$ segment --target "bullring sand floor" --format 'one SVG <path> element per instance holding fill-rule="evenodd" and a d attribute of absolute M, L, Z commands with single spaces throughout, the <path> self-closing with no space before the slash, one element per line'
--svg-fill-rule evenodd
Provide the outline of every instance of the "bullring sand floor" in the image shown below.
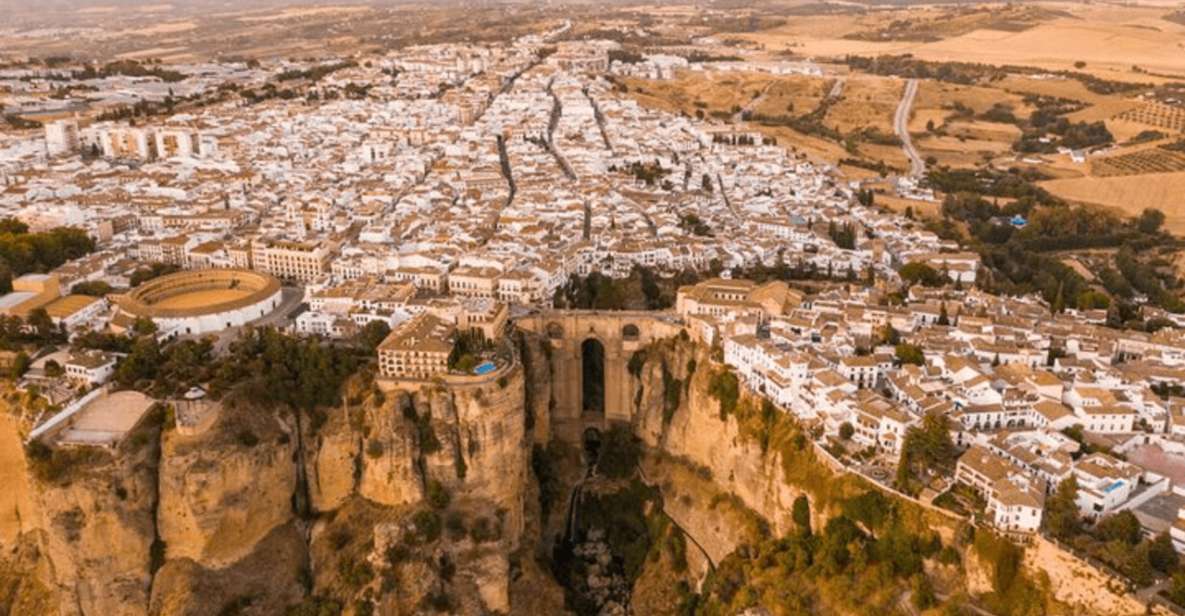
<path fill-rule="evenodd" d="M 182 293 L 159 300 L 151 305 L 156 309 L 195 309 L 225 303 L 250 296 L 253 291 L 244 289 L 208 289 Z"/>

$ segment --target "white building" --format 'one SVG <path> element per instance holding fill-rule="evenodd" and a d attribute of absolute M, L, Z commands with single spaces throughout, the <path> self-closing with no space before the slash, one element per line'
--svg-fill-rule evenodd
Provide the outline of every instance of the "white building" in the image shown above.
<path fill-rule="evenodd" d="M 69 119 L 64 119 L 45 124 L 45 137 L 47 153 L 52 157 L 65 155 L 78 151 L 79 147 L 79 131 L 77 121 Z"/>
<path fill-rule="evenodd" d="M 956 467 L 955 481 L 970 487 L 986 500 L 987 512 L 993 524 L 1003 530 L 1026 532 L 1035 532 L 1040 526 L 1044 506 L 1045 492 L 1043 483 L 1027 474 L 1004 458 L 978 445 L 974 445 L 961 456 Z"/>

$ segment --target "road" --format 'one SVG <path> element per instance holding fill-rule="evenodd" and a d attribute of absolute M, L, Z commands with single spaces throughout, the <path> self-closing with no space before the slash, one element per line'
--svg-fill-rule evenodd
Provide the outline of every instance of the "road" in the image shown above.
<path fill-rule="evenodd" d="M 733 115 L 731 121 L 734 123 L 739 123 L 743 121 L 747 113 L 751 112 L 757 107 L 774 84 L 774 81 L 769 81 L 762 89 L 759 93 L 748 101 L 741 110 Z"/>
<path fill-rule="evenodd" d="M 904 92 L 894 117 L 894 129 L 902 144 L 902 149 L 910 161 L 910 177 L 921 178 L 925 172 L 925 164 L 912 142 L 908 129 L 908 125 L 912 108 L 917 91 L 918 83 L 916 79 L 909 79 L 906 84 Z"/>
<path fill-rule="evenodd" d="M 226 352 L 232 342 L 239 338 L 240 334 L 248 327 L 260 328 L 271 327 L 282 329 L 291 323 L 290 316 L 304 300 L 304 287 L 292 287 L 286 286 L 281 288 L 281 300 L 276 309 L 258 319 L 249 322 L 246 327 L 239 326 L 226 329 L 214 334 L 214 354 L 219 355 Z M 191 339 L 198 340 L 207 336 L 190 335 L 192 336 L 179 336 L 178 339 Z"/>

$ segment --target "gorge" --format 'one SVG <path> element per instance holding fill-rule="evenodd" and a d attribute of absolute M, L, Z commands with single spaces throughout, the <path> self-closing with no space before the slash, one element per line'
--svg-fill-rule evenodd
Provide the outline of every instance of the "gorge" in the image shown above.
<path fill-rule="evenodd" d="M 794 420 L 740 385 L 713 348 L 663 313 L 563 313 L 538 313 L 517 322 L 515 360 L 494 373 L 408 385 L 377 380 L 364 369 L 345 382 L 338 406 L 307 412 L 267 405 L 220 404 L 215 422 L 203 429 L 178 424 L 175 409 L 161 404 L 115 450 L 24 445 L 28 416 L 36 406 L 29 396 L 8 392 L 0 432 L 0 547 L 0 613 L 93 615 L 372 614 L 733 614 L 763 606 L 770 613 L 872 614 L 944 608 L 952 613 L 1076 613 L 1110 615 L 1144 613 L 1143 606 L 1102 577 L 1094 592 L 1081 594 L 1081 577 L 1103 575 L 1061 557 L 1040 542 L 1022 551 L 961 520 L 892 493 L 834 467 Z"/>

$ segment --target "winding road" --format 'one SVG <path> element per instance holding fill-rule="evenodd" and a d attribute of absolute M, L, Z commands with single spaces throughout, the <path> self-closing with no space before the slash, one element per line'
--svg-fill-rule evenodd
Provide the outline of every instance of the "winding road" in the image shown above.
<path fill-rule="evenodd" d="M 925 173 L 925 163 L 915 148 L 908 130 L 908 125 L 914 100 L 917 94 L 918 84 L 917 79 L 909 79 L 906 84 L 902 97 L 894 117 L 894 129 L 902 144 L 902 149 L 910 161 L 910 177 L 921 178 Z"/>

